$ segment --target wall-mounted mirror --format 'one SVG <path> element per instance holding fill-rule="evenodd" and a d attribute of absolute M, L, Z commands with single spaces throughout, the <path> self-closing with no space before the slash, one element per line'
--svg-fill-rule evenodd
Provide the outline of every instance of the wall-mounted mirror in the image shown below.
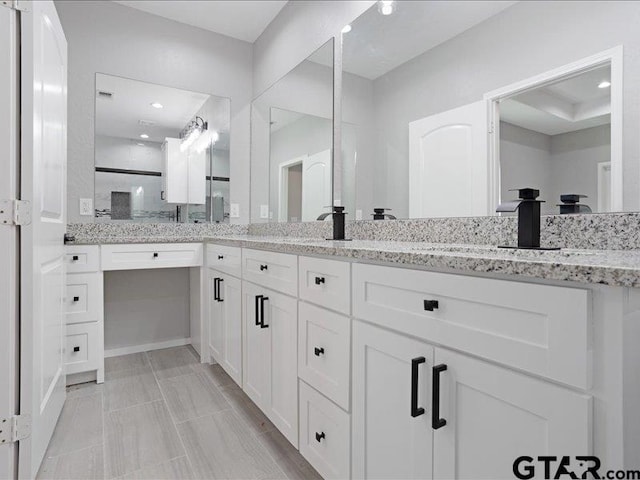
<path fill-rule="evenodd" d="M 173 222 L 229 222 L 229 168 L 230 99 L 222 97 L 189 91 L 103 74 L 96 74 L 95 162 L 95 193 L 94 204 L 96 221 Z"/>
<path fill-rule="evenodd" d="M 251 202 L 252 222 L 297 222 L 314 220 L 332 204 L 333 97 L 333 40 L 330 40 L 252 102 L 251 125 L 252 134 L 251 157 Z"/>
<path fill-rule="evenodd" d="M 342 31 L 342 176 L 340 191 L 335 192 L 355 218 L 371 219 L 375 208 L 390 208 L 387 214 L 400 218 L 494 215 L 499 202 L 518 196 L 508 190 L 530 186 L 541 190 L 545 213 L 603 212 L 632 209 L 638 202 L 637 173 L 636 145 L 622 137 L 623 55 L 626 63 L 631 52 L 640 52 L 640 35 L 634 32 L 631 19 L 638 13 L 638 2 L 622 2 L 595 10 L 593 2 L 401 1 L 377 2 Z M 638 87 L 624 83 L 624 94 L 640 95 Z M 639 65 L 625 63 L 624 76 L 638 71 Z M 353 182 L 345 180 L 348 171 L 355 171 Z M 627 26 L 611 30 L 611 24 Z"/>

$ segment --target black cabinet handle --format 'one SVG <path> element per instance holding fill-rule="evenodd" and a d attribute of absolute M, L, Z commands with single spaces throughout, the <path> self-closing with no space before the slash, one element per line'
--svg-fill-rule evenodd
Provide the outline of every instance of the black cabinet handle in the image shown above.
<path fill-rule="evenodd" d="M 214 278 L 214 300 L 216 301 L 220 301 L 219 292 L 219 283 L 221 279 L 219 277 L 215 277 L 217 278 Z"/>
<path fill-rule="evenodd" d="M 264 303 L 270 299 L 267 297 L 262 296 L 260 300 L 260 313 L 261 317 L 260 326 L 262 328 L 269 328 L 269 325 L 264 324 L 265 319 L 264 312 Z"/>
<path fill-rule="evenodd" d="M 260 271 L 263 271 L 268 269 L 268 265 L 260 265 Z"/>
<path fill-rule="evenodd" d="M 72 257 L 72 261 L 77 261 L 79 260 L 79 256 L 77 255 L 73 255 Z"/>
<path fill-rule="evenodd" d="M 317 442 L 321 442 L 321 440 L 325 438 L 325 433 L 323 432 L 319 433 L 317 432 L 316 431 L 315 436 Z"/>
<path fill-rule="evenodd" d="M 418 406 L 418 395 L 419 373 L 419 365 L 420 365 L 426 362 L 425 357 L 418 357 L 411 360 L 412 367 L 411 372 L 411 405 L 410 409 L 412 417 L 416 417 L 424 414 L 425 412 L 424 408 Z"/>
<path fill-rule="evenodd" d="M 323 347 L 315 347 L 314 350 L 314 354 L 319 357 L 322 353 L 322 356 L 325 352 Z"/>
<path fill-rule="evenodd" d="M 223 255 L 218 255 L 218 260 L 221 260 L 225 257 Z"/>
<path fill-rule="evenodd" d="M 221 296 L 221 285 L 224 280 L 223 278 L 218 278 L 217 281 L 218 279 L 217 289 L 218 287 L 217 295 L 217 299 L 215 299 L 219 302 L 223 302 L 224 300 Z"/>
<path fill-rule="evenodd" d="M 424 310 L 427 311 L 432 311 L 439 308 L 439 302 L 436 300 L 424 300 Z"/>
<path fill-rule="evenodd" d="M 256 295 L 255 298 L 255 323 L 256 327 L 261 325 L 260 318 L 260 312 L 259 310 L 261 299 L 265 297 L 262 295 Z"/>
<path fill-rule="evenodd" d="M 441 364 L 432 367 L 433 374 L 432 401 L 432 428 L 435 430 L 445 426 L 447 422 L 444 418 L 440 418 L 440 373 L 447 370 L 447 364 Z"/>
<path fill-rule="evenodd" d="M 74 296 L 73 298 L 73 302 L 78 302 L 80 299 L 80 297 L 78 296 Z"/>
<path fill-rule="evenodd" d="M 158 252 L 154 252 L 153 254 L 153 258 L 158 258 L 159 255 Z"/>
<path fill-rule="evenodd" d="M 315 280 L 315 284 L 317 285 L 324 284 L 325 282 L 325 278 L 323 277 L 317 277 L 316 275 Z"/>
<path fill-rule="evenodd" d="M 80 347 L 79 346 L 75 346 L 73 349 L 74 352 L 78 352 L 80 351 Z"/>

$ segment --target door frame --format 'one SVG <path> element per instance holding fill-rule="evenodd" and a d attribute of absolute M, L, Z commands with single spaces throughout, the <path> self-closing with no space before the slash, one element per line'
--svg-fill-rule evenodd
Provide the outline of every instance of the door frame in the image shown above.
<path fill-rule="evenodd" d="M 0 387 L 0 418 L 5 418 L 19 413 L 19 287 L 19 227 L 15 225 L 0 225 Z M 19 45 L 18 12 L 11 7 L 0 4 L 0 32 L 2 32 L 0 44 L 0 64 L 9 66 L 0 75 L 0 168 L 3 173 L 0 177 L 0 200 L 16 199 L 19 195 L 19 150 L 20 134 L 18 81 L 19 77 Z M 16 478 L 18 464 L 17 457 L 18 449 L 16 443 L 8 443 L 0 446 L 0 478 Z"/>
<path fill-rule="evenodd" d="M 308 153 L 279 164 L 278 179 L 279 179 L 278 188 L 278 222 L 288 222 L 288 169 L 299 164 L 303 165 L 305 159 L 309 157 Z"/>
<path fill-rule="evenodd" d="M 489 204 L 497 205 L 501 202 L 500 195 L 501 190 L 500 175 L 500 128 L 499 105 L 501 101 L 531 89 L 555 82 L 565 77 L 575 76 L 579 74 L 607 64 L 611 66 L 611 190 L 611 211 L 623 211 L 623 160 L 622 156 L 623 96 L 623 46 L 619 45 L 593 55 L 511 84 L 485 93 L 484 98 L 487 103 L 489 126 Z"/>

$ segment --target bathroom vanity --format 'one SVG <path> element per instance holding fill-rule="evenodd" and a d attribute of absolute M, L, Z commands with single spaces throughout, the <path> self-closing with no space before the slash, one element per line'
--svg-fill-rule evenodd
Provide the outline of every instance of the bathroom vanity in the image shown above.
<path fill-rule="evenodd" d="M 368 241 L 341 242 L 243 235 L 203 239 L 199 242 L 67 245 L 68 291 L 67 372 L 97 371 L 98 383 L 103 379 L 103 271 L 179 267 L 191 267 L 191 341 L 204 363 L 217 362 L 324 478 L 406 477 L 410 478 L 511 477 L 514 459 L 523 455 L 596 455 L 605 468 L 631 468 L 638 457 L 636 444 L 630 441 L 640 428 L 640 418 L 633 400 L 640 392 L 636 367 L 640 359 L 632 340 L 640 328 L 640 296 L 636 252 L 565 251 L 557 252 L 508 252 L 484 246 Z"/>

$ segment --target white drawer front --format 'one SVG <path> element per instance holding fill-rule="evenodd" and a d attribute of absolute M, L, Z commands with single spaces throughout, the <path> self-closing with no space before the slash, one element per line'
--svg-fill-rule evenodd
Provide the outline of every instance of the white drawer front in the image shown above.
<path fill-rule="evenodd" d="M 100 368 L 100 354 L 98 329 L 101 325 L 97 323 L 85 323 L 67 326 L 65 360 L 67 374 L 72 374 L 94 370 Z"/>
<path fill-rule="evenodd" d="M 247 249 L 242 249 L 242 271 L 243 279 L 292 296 L 297 296 L 297 256 L 271 252 Z"/>
<path fill-rule="evenodd" d="M 178 243 L 176 244 L 137 244 L 115 245 L 102 245 L 101 250 L 102 270 L 123 270 L 142 269 L 188 267 L 203 266 L 203 246 L 199 243 Z"/>
<path fill-rule="evenodd" d="M 76 273 L 95 272 L 99 271 L 100 255 L 99 246 L 95 245 L 80 246 L 72 245 L 67 245 L 65 248 L 65 260 L 67 273 Z"/>
<path fill-rule="evenodd" d="M 300 380 L 300 438 L 299 449 L 301 453 L 318 472 L 326 479 L 346 479 L 350 477 L 350 416 L 337 406 Z"/>
<path fill-rule="evenodd" d="M 299 314 L 298 375 L 305 381 L 346 410 L 349 410 L 349 398 L 351 319 L 346 317 L 299 301 Z"/>
<path fill-rule="evenodd" d="M 300 298 L 327 308 L 346 314 L 350 314 L 350 263 L 348 262 L 306 257 L 299 257 L 299 292 Z"/>
<path fill-rule="evenodd" d="M 67 324 L 87 322 L 94 322 L 100 319 L 100 313 L 103 306 L 103 296 L 102 273 L 86 273 L 84 274 L 69 274 L 66 276 L 67 290 L 65 304 Z"/>
<path fill-rule="evenodd" d="M 354 316 L 408 334 L 467 352 L 517 368 L 582 388 L 590 387 L 590 295 L 588 291 L 574 288 L 549 286 L 378 266 L 354 264 L 353 271 Z"/>
<path fill-rule="evenodd" d="M 240 278 L 242 270 L 241 252 L 241 248 L 212 244 L 206 244 L 206 266 L 217 270 Z"/>

